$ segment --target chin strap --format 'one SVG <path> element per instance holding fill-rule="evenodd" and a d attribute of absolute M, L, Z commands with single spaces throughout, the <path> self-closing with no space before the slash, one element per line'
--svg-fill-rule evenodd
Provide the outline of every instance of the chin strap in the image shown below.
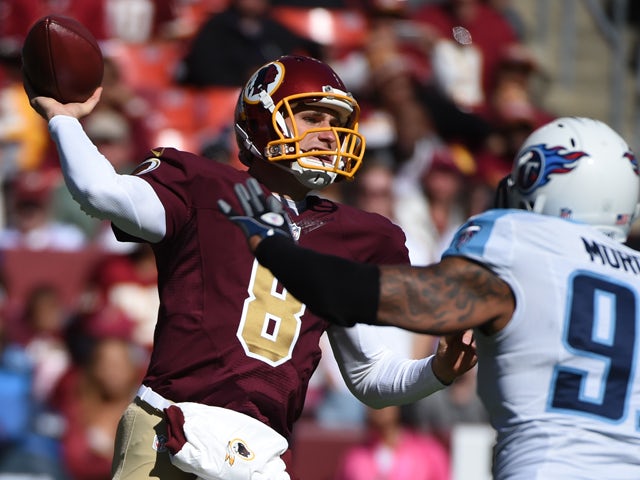
<path fill-rule="evenodd" d="M 276 167 L 292 175 L 304 186 L 312 190 L 317 190 L 325 188 L 335 181 L 337 174 L 331 172 L 309 169 L 300 166 L 296 161 L 292 161 L 290 167 L 283 165 L 284 162 L 270 162 Z"/>
<path fill-rule="evenodd" d="M 311 189 L 321 189 L 326 187 L 333 183 L 337 177 L 337 173 L 319 170 L 315 170 L 302 167 L 300 164 L 294 161 L 290 170 L 297 180 L 305 186 Z"/>

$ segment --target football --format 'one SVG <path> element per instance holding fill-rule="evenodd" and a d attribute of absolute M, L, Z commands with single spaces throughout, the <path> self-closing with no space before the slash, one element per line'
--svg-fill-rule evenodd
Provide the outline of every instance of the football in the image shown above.
<path fill-rule="evenodd" d="M 83 25 L 73 18 L 57 15 L 48 15 L 36 21 L 30 29 L 25 39 L 22 50 L 22 63 L 23 73 L 36 94 L 53 98 L 62 103 L 85 102 L 101 84 L 104 70 L 103 57 L 99 44 L 91 32 Z"/>

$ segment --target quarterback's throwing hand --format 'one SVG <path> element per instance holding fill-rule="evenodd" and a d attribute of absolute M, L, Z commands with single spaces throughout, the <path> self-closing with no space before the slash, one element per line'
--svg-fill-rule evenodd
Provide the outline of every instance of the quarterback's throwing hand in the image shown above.
<path fill-rule="evenodd" d="M 259 242 L 251 239 L 256 236 L 260 239 L 277 234 L 293 238 L 289 219 L 280 202 L 272 196 L 266 198 L 257 180 L 251 178 L 244 184 L 239 183 L 235 185 L 234 189 L 243 211 L 242 213 L 235 212 L 229 204 L 223 199 L 218 199 L 218 205 L 220 209 L 227 217 L 241 228 L 249 241 L 253 251 Z"/>

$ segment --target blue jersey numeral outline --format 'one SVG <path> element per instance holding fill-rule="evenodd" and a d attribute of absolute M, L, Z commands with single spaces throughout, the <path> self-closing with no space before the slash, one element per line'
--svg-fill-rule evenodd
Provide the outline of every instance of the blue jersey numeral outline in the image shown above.
<path fill-rule="evenodd" d="M 564 342 L 568 350 L 575 356 L 589 358 L 602 363 L 603 369 L 597 396 L 585 394 L 588 371 L 557 364 L 552 375 L 548 411 L 559 411 L 566 414 L 585 415 L 602 421 L 616 424 L 624 422 L 628 415 L 629 398 L 631 394 L 634 375 L 639 330 L 637 298 L 634 289 L 627 285 L 613 282 L 609 279 L 583 271 L 575 274 L 570 280 L 568 306 L 564 331 Z M 597 302 L 604 299 L 611 308 L 606 331 L 603 335 L 597 308 Z"/>

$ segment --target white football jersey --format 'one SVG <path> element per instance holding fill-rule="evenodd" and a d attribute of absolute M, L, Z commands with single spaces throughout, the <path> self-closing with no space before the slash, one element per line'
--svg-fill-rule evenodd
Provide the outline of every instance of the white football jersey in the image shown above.
<path fill-rule="evenodd" d="M 507 327 L 491 337 L 475 331 L 478 353 L 478 393 L 489 413 L 497 435 L 494 457 L 494 478 L 537 480 L 561 479 L 640 480 L 640 254 L 587 225 L 518 210 L 493 210 L 472 218 L 458 231 L 445 255 L 464 256 L 484 264 L 510 285 L 516 300 L 515 312 Z"/>

